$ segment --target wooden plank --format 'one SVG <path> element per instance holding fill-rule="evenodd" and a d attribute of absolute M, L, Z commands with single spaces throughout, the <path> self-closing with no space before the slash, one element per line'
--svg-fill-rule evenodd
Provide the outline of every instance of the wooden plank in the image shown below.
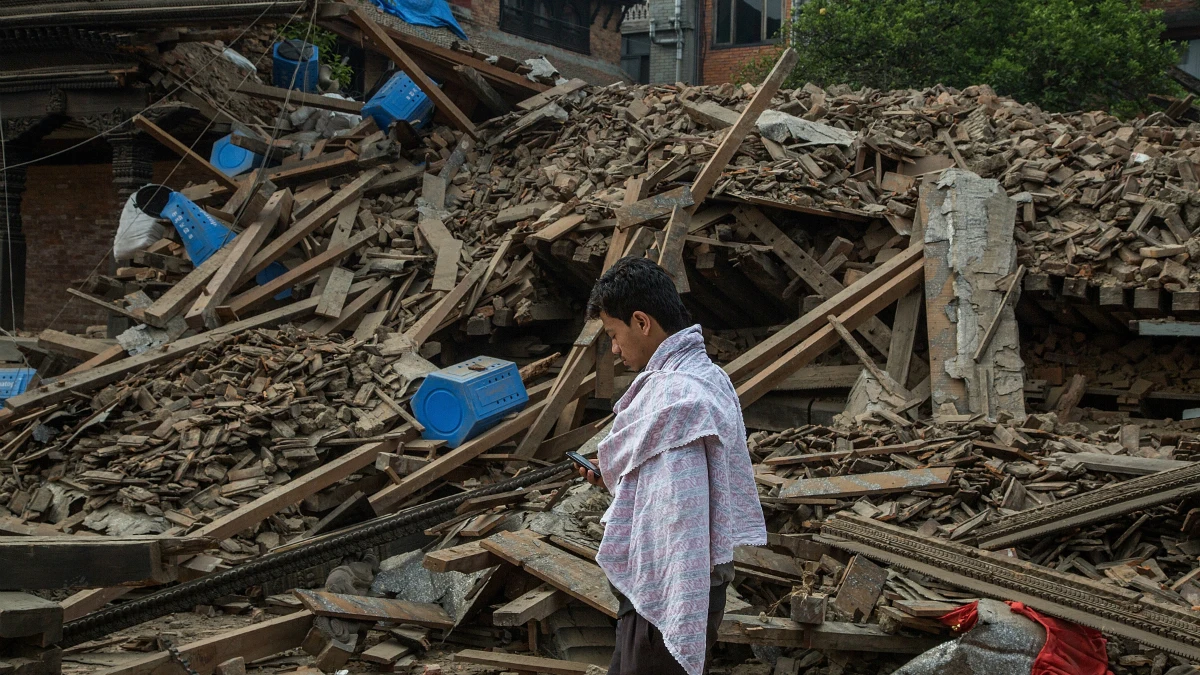
<path fill-rule="evenodd" d="M 373 240 L 379 231 L 377 227 L 370 227 L 360 232 L 345 243 L 334 246 L 269 281 L 228 300 L 228 306 L 235 316 L 240 316 L 259 304 L 273 297 L 284 290 L 315 275 L 320 271 L 336 264 L 344 257 Z"/>
<path fill-rule="evenodd" d="M 831 299 L 846 288 L 783 232 L 758 208 L 738 207 L 732 212 L 738 222 L 748 227 L 765 243 L 771 246 L 775 252 L 818 296 Z M 886 356 L 890 348 L 891 330 L 878 319 L 872 317 L 857 330 L 882 354 Z"/>
<path fill-rule="evenodd" d="M 125 358 L 126 354 L 125 348 L 118 344 L 110 347 L 103 352 L 73 368 L 65 373 L 65 375 L 71 375 L 83 372 L 99 366 L 106 365 Z"/>
<path fill-rule="evenodd" d="M 238 285 L 246 283 L 261 271 L 281 257 L 290 249 L 333 217 L 347 205 L 360 198 L 367 185 L 379 175 L 380 169 L 372 169 L 365 172 L 342 188 L 318 207 L 295 223 L 280 235 L 266 244 L 262 248 L 253 258 L 239 280 Z"/>
<path fill-rule="evenodd" d="M 736 123 L 728 129 L 714 153 L 698 174 L 690 188 L 697 206 L 704 202 L 731 159 L 740 147 L 745 137 L 755 126 L 760 115 L 770 104 L 771 100 L 783 82 L 790 74 L 798 59 L 798 54 L 789 47 L 781 56 L 763 83 L 741 113 Z"/>
<path fill-rule="evenodd" d="M 1200 336 L 1200 323 L 1166 320 L 1139 320 L 1130 322 L 1130 328 L 1139 335 L 1144 336 L 1183 337 L 1195 337 Z"/>
<path fill-rule="evenodd" d="M 424 72 L 400 46 L 373 20 L 360 8 L 355 7 L 349 14 L 349 19 L 387 56 L 402 69 L 433 102 L 436 108 L 449 118 L 455 127 L 478 140 L 478 135 L 474 124 Z"/>
<path fill-rule="evenodd" d="M 876 364 L 848 330 L 841 323 L 836 316 L 831 314 L 826 318 L 829 324 L 856 356 L 862 364 L 888 393 L 906 400 L 910 397 L 910 393 L 902 387 Z"/>
<path fill-rule="evenodd" d="M 193 329 L 215 328 L 221 325 L 216 310 L 236 287 L 238 281 L 263 242 L 268 238 L 283 214 L 291 211 L 292 195 L 289 190 L 281 190 L 274 193 L 252 223 L 227 246 L 229 250 L 220 268 L 209 281 L 204 290 L 185 316 L 187 322 Z"/>
<path fill-rule="evenodd" d="M 529 111 L 539 108 L 552 101 L 558 98 L 588 86 L 587 82 L 578 78 L 573 78 L 567 82 L 553 87 L 517 103 L 517 108 L 522 110 Z"/>
<path fill-rule="evenodd" d="M 26 638 L 40 636 L 52 639 L 39 641 L 48 645 L 62 640 L 62 609 L 58 604 L 29 593 L 19 592 L 0 592 L 0 639 L 8 641 L 14 638 Z"/>
<path fill-rule="evenodd" d="M 871 617 L 877 601 L 883 590 L 888 578 L 887 571 L 869 560 L 865 556 L 857 555 L 848 564 L 832 605 L 855 623 L 864 623 Z"/>
<path fill-rule="evenodd" d="M 649 221 L 664 217 L 673 212 L 675 208 L 692 206 L 696 203 L 689 187 L 683 186 L 624 205 L 613 211 L 617 221 L 617 229 L 626 230 Z"/>
<path fill-rule="evenodd" d="M 560 218 L 529 235 L 526 239 L 527 245 L 530 239 L 539 242 L 552 243 L 566 234 L 584 222 L 585 223 L 586 215 L 573 213 Z"/>
<path fill-rule="evenodd" d="M 337 267 L 331 270 L 327 270 L 330 274 L 321 297 L 321 302 L 316 308 L 314 313 L 318 316 L 329 318 L 338 318 L 342 313 L 349 290 L 354 280 L 354 272 L 345 268 Z"/>
<path fill-rule="evenodd" d="M 665 236 L 659 258 L 658 263 L 674 280 L 677 291 L 681 294 L 690 292 L 690 288 L 687 277 L 687 273 L 683 258 L 684 245 L 690 226 L 690 214 L 683 206 L 675 206 L 665 229 Z"/>
<path fill-rule="evenodd" d="M 112 345 L 105 341 L 86 338 L 51 329 L 46 329 L 39 334 L 37 340 L 38 349 L 65 355 L 75 359 L 88 360 L 111 349 Z"/>
<path fill-rule="evenodd" d="M 937 468 L 906 470 L 847 475 L 824 478 L 801 479 L 790 482 L 782 487 L 779 494 L 782 499 L 821 498 L 842 498 L 905 492 L 920 489 L 934 489 L 945 486 L 949 483 L 953 470 L 950 466 Z"/>
<path fill-rule="evenodd" d="M 230 631 L 222 632 L 200 640 L 178 646 L 178 654 L 188 661 L 190 668 L 200 673 L 212 673 L 218 664 L 240 656 L 247 662 L 259 660 L 299 646 L 313 625 L 314 615 L 307 611 L 299 611 Z M 183 672 L 169 651 L 160 651 L 145 656 L 131 663 L 103 671 L 102 675 L 172 675 Z"/>
<path fill-rule="evenodd" d="M 1141 476 L 1184 467 L 1194 463 L 1189 461 L 1152 458 L 1133 456 L 1110 455 L 1105 453 L 1084 452 L 1078 453 L 1061 454 L 1061 458 L 1066 465 L 1081 464 L 1089 471 Z"/>
<path fill-rule="evenodd" d="M 143 116 L 139 114 L 134 116 L 132 120 L 135 126 L 142 130 L 176 154 L 193 164 L 207 173 L 220 184 L 235 191 L 240 187 L 241 183 L 217 168 L 190 148 Z"/>
<path fill-rule="evenodd" d="M 863 369 L 861 365 L 849 365 L 845 366 L 807 366 L 795 372 L 780 384 L 775 387 L 775 391 L 800 391 L 841 388 L 849 388 L 854 385 Z"/>
<path fill-rule="evenodd" d="M 547 584 L 543 585 L 521 596 L 499 608 L 493 614 L 493 624 L 499 626 L 523 626 L 530 621 L 545 619 L 559 609 L 567 605 L 571 599 L 567 593 Z"/>
<path fill-rule="evenodd" d="M 726 614 L 718 633 L 718 642 L 837 651 L 906 654 L 917 654 L 925 652 L 941 643 L 946 639 L 931 636 L 911 637 L 901 634 L 888 634 L 876 625 L 859 625 L 841 622 L 825 622 L 819 625 L 800 624 L 785 618 Z"/>
<path fill-rule="evenodd" d="M 525 673 L 544 673 L 548 675 L 586 675 L 591 664 L 501 652 L 467 649 L 456 652 L 453 657 L 454 661 L 482 665 L 503 671 Z"/>
<path fill-rule="evenodd" d="M 542 540 L 529 531 L 516 532 L 502 532 L 482 541 L 482 546 L 510 564 L 517 565 L 530 574 L 562 590 L 572 597 L 604 613 L 613 619 L 617 617 L 618 604 L 608 585 L 603 573 L 597 565 L 577 557 Z"/>
<path fill-rule="evenodd" d="M 513 108 L 476 69 L 467 65 L 458 65 L 454 67 L 454 72 L 459 76 L 459 80 L 490 112 L 494 116 L 499 116 L 509 113 Z"/>
<path fill-rule="evenodd" d="M 734 557 L 733 561 L 737 567 L 763 572 L 780 577 L 793 577 L 797 579 L 804 579 L 805 572 L 793 556 L 779 554 L 765 548 L 750 546 L 740 546 L 734 549 Z"/>
<path fill-rule="evenodd" d="M 329 240 L 328 247 L 347 242 L 351 238 L 361 203 L 361 198 L 346 205 L 338 212 L 334 227 Z M 334 270 L 325 270 L 321 274 L 312 294 L 324 294 L 330 278 L 333 276 Z M 335 312 L 331 315 L 317 311 L 318 316 L 336 317 L 340 312 Z"/>
<path fill-rule="evenodd" d="M 432 308 L 428 311 L 404 333 L 418 347 L 433 335 L 450 314 L 466 296 L 473 286 L 482 277 L 486 270 L 486 265 L 479 261 L 467 275 Z"/>
<path fill-rule="evenodd" d="M 304 106 L 348 114 L 361 115 L 364 104 L 362 102 L 346 100 L 309 93 L 294 89 L 288 89 L 265 85 L 250 81 L 245 81 L 238 86 L 236 91 L 255 97 L 269 100 L 282 102 L 287 101 L 298 106 Z"/>
<path fill-rule="evenodd" d="M 500 559 L 492 553 L 483 548 L 478 541 L 470 542 L 429 552 L 423 557 L 423 566 L 433 572 L 440 573 L 453 571 L 455 572 L 470 573 L 484 570 L 502 563 Z"/>
<path fill-rule="evenodd" d="M 355 621 L 381 622 L 412 624 L 432 628 L 450 629 L 454 627 L 454 621 L 441 606 L 433 603 L 419 603 L 402 600 L 299 589 L 293 589 L 292 593 L 315 615 Z"/>
<path fill-rule="evenodd" d="M 789 466 L 826 463 L 858 457 L 910 453 L 929 444 L 924 441 L 914 441 L 900 444 L 858 448 L 847 450 L 768 458 L 762 462 L 767 466 Z"/>
<path fill-rule="evenodd" d="M 0 590 L 87 588 L 122 585 L 135 586 L 167 583 L 175 579 L 171 557 L 182 552 L 198 552 L 214 544 L 214 540 L 201 538 L 191 540 L 153 536 L 125 537 L 87 537 L 62 535 L 57 537 L 34 536 L 24 537 L 0 537 L 0 569 L 7 570 L 0 578 Z"/>
<path fill-rule="evenodd" d="M 418 228 L 436 254 L 435 269 L 430 289 L 436 291 L 451 291 L 455 286 L 457 281 L 458 263 L 461 257 L 463 242 L 450 233 L 440 219 L 423 215 L 418 220 Z"/>
<path fill-rule="evenodd" d="M 907 382 L 920 315 L 923 304 L 923 295 L 920 288 L 901 298 L 898 302 L 892 328 L 892 338 L 887 355 L 885 370 L 900 386 L 907 386 Z"/>
<path fill-rule="evenodd" d="M 160 328 L 165 328 L 170 320 L 176 316 L 199 295 L 223 264 L 230 251 L 230 247 L 223 247 L 215 252 L 206 260 L 190 272 L 143 311 L 145 323 Z"/>
<path fill-rule="evenodd" d="M 809 332 L 809 336 L 772 364 L 748 379 L 737 387 L 741 405 L 746 407 L 838 342 L 840 338 L 832 326 L 825 321 L 824 325 L 812 330 L 806 327 L 803 332 Z M 838 320 L 849 329 L 853 329 L 916 287 L 924 275 L 924 264 L 918 261 L 889 279 L 881 286 L 864 296 L 837 316 Z M 731 366 L 743 367 L 747 360 L 739 364 L 741 357 L 725 367 L 728 373 Z M 756 360 L 761 354 L 772 350 L 765 349 L 753 355 Z"/>
<path fill-rule="evenodd" d="M 543 410 L 513 454 L 518 457 L 527 458 L 534 456 L 539 446 L 547 437 L 568 403 L 576 398 L 575 393 L 583 379 L 595 364 L 596 357 L 594 340 L 602 330 L 602 324 L 597 320 L 589 321 L 579 339 L 588 343 L 584 346 L 573 347 L 567 363 L 557 378 Z"/>
<path fill-rule="evenodd" d="M 389 290 L 395 281 L 395 277 L 384 277 L 375 280 L 368 289 L 352 301 L 344 306 L 342 313 L 338 318 L 326 320 L 313 328 L 314 334 L 321 336 L 348 329 L 353 320 L 369 307 L 375 305 Z"/>

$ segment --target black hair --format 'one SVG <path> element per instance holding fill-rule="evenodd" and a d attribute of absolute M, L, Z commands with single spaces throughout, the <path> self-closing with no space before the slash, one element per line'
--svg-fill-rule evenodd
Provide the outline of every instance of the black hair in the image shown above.
<path fill-rule="evenodd" d="M 626 257 L 617 261 L 594 285 L 587 304 L 587 318 L 592 319 L 598 318 L 601 312 L 629 324 L 635 311 L 641 311 L 655 319 L 669 335 L 689 327 L 692 323 L 690 314 L 684 305 L 673 280 L 663 268 L 647 258 Z"/>

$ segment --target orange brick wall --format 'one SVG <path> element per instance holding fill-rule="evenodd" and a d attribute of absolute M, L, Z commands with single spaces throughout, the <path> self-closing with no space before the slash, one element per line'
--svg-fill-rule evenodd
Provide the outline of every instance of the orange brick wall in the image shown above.
<path fill-rule="evenodd" d="M 701 84 L 720 84 L 734 81 L 746 63 L 761 55 L 778 53 L 778 47 L 772 44 L 743 47 L 718 47 L 713 44 L 714 31 L 713 20 L 715 13 L 713 0 L 705 0 L 701 6 L 703 15 L 701 19 L 702 30 L 701 47 Z M 783 15 L 786 19 L 790 14 L 790 0 L 784 0 Z"/>

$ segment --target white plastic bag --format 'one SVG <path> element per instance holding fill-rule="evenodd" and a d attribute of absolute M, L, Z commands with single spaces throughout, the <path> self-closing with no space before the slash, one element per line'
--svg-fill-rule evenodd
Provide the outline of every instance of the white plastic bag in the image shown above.
<path fill-rule="evenodd" d="M 129 197 L 123 208 L 113 246 L 114 257 L 119 263 L 131 259 L 135 252 L 144 249 L 162 238 L 165 233 L 165 227 L 158 219 L 139 209 L 135 201 L 136 193 Z"/>

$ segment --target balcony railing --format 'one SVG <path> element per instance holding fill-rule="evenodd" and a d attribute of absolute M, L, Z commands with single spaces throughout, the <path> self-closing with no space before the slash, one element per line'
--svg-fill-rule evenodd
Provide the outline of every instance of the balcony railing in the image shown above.
<path fill-rule="evenodd" d="M 590 31 L 588 27 L 544 16 L 539 13 L 501 4 L 499 26 L 501 30 L 537 41 L 581 53 L 590 54 Z"/>

